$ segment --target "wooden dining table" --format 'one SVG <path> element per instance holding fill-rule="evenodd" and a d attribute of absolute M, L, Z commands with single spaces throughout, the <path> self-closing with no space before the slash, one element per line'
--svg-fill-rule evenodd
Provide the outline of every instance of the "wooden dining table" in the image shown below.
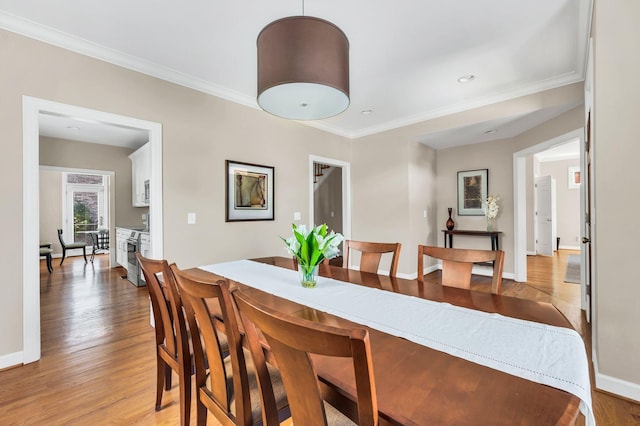
<path fill-rule="evenodd" d="M 578 416 L 580 399 L 565 391 L 524 379 L 367 327 L 369 331 L 376 389 L 381 424 L 422 425 L 562 425 L 574 424 Z M 444 286 L 436 283 L 397 278 L 322 264 L 318 275 L 337 280 L 486 312 L 561 327 L 571 328 L 570 323 L 552 304 Z M 322 389 L 328 401 L 345 413 L 353 415 L 357 398 L 352 366 L 349 359 L 332 358 L 313 356 L 314 365 L 323 385 Z M 320 323 L 352 328 L 363 326 L 341 318 L 279 297 L 239 283 L 233 283 L 256 299 L 276 310 Z M 269 257 L 251 260 L 289 269 L 295 269 L 293 259 L 283 257 Z M 192 268 L 189 273 L 206 279 L 213 274 L 199 268 Z"/>

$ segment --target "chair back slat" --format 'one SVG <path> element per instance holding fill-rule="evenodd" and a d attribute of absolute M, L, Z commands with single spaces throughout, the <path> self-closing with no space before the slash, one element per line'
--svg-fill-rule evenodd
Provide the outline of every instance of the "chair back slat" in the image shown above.
<path fill-rule="evenodd" d="M 348 268 L 351 251 L 354 250 L 361 252 L 360 267 L 359 269 L 364 272 L 377 273 L 381 259 L 383 254 L 390 253 L 391 259 L 389 275 L 393 277 L 396 275 L 401 245 L 400 243 L 388 243 L 368 242 L 349 240 L 345 240 L 343 248 L 343 267 Z"/>
<path fill-rule="evenodd" d="M 495 294 L 501 294 L 502 277 L 504 258 L 504 252 L 500 250 L 493 251 L 489 250 L 459 249 L 437 247 L 422 245 L 418 245 L 418 281 L 424 282 L 424 255 L 434 258 L 442 260 L 442 285 L 461 288 L 470 289 L 472 269 L 474 263 L 492 262 L 493 266 L 491 292 Z"/>

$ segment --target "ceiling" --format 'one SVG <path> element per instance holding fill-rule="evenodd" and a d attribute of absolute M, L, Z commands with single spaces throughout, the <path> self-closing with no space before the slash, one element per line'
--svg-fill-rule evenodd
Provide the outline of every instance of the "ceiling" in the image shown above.
<path fill-rule="evenodd" d="M 592 0 L 540 0 L 527 2 L 508 0 L 458 0 L 454 1 L 418 0 L 389 1 L 375 0 L 305 0 L 304 14 L 329 20 L 345 31 L 350 43 L 350 69 L 351 103 L 347 111 L 335 117 L 307 124 L 350 138 L 355 138 L 573 83 L 583 81 Z M 167 0 L 106 1 L 66 0 L 47 2 L 40 0 L 0 0 L 0 27 L 236 102 L 256 108 L 256 37 L 264 26 L 276 19 L 302 13 L 302 0 L 247 0 L 243 1 L 195 0 L 186 3 Z M 444 134 L 420 135 L 420 141 L 436 148 L 513 136 L 563 112 L 560 107 L 448 131 Z M 475 80 L 459 84 L 458 77 L 474 74 Z M 500 133 L 483 133 L 499 127 Z"/>

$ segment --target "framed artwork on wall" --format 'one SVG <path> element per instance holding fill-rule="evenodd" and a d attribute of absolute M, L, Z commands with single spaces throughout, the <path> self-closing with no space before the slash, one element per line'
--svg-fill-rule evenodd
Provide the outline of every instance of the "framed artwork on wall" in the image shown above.
<path fill-rule="evenodd" d="M 225 193 L 226 197 L 226 222 L 247 221 L 274 220 L 274 167 L 226 160 L 226 175 L 225 179 L 226 187 Z"/>
<path fill-rule="evenodd" d="M 571 189 L 576 189 L 580 187 L 581 177 L 580 167 L 576 166 L 572 166 L 574 167 L 568 167 L 568 188 Z"/>
<path fill-rule="evenodd" d="M 480 170 L 461 171 L 457 173 L 457 179 L 458 215 L 477 216 L 484 216 L 483 207 L 484 200 L 486 200 L 488 192 L 488 169 L 478 169 Z"/>

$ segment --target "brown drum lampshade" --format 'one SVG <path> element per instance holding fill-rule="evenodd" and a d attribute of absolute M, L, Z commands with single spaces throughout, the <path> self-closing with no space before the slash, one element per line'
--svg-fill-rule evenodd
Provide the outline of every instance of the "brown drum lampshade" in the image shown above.
<path fill-rule="evenodd" d="M 261 108 L 274 115 L 288 119 L 305 120 L 313 120 L 327 118 L 343 112 L 349 106 L 349 43 L 345 34 L 335 25 L 319 18 L 303 16 L 294 16 L 281 19 L 268 24 L 257 37 L 258 89 L 257 101 Z"/>

